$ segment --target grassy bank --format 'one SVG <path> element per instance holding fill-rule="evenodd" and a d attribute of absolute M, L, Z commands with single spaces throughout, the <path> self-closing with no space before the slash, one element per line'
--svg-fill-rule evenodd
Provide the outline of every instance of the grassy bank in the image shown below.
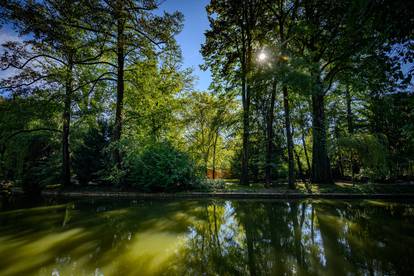
<path fill-rule="evenodd" d="M 302 182 L 296 183 L 296 189 L 289 189 L 287 183 L 279 183 L 269 188 L 265 187 L 264 183 L 253 183 L 248 186 L 242 186 L 235 180 L 222 180 L 218 181 L 210 181 L 208 187 L 187 191 L 164 193 L 145 192 L 134 188 L 130 188 L 111 186 L 101 186 L 95 185 L 64 187 L 60 184 L 47 186 L 43 189 L 42 194 L 47 195 L 89 196 L 116 196 L 160 197 L 207 197 L 212 196 L 235 197 L 306 197 L 319 198 L 330 197 L 347 198 L 374 197 L 405 196 L 414 198 L 414 183 L 408 182 L 397 184 L 381 184 L 377 183 L 361 184 L 354 184 L 346 182 L 337 182 L 333 184 L 306 184 Z M 18 193 L 22 193 L 21 188 L 11 185 L 3 186 L 2 194 Z"/>

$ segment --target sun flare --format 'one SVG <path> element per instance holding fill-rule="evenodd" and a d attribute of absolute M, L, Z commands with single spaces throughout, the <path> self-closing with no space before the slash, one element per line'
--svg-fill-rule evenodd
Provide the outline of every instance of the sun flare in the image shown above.
<path fill-rule="evenodd" d="M 258 57 L 259 61 L 263 61 L 267 59 L 267 57 L 266 53 L 262 52 L 261 52 Z"/>

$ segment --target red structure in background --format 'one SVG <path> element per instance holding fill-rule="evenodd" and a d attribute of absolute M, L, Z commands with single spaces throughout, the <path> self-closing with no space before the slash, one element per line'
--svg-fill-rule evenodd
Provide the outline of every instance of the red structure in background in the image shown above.
<path fill-rule="evenodd" d="M 215 177 L 213 178 L 213 171 L 212 169 L 208 169 L 207 172 L 207 178 L 209 179 L 217 179 L 230 178 L 230 172 L 225 170 L 217 169 L 215 172 Z"/>

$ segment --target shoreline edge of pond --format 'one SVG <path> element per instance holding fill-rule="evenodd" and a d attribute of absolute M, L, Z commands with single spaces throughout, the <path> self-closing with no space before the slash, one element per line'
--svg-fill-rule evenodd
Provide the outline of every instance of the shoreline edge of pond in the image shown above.
<path fill-rule="evenodd" d="M 196 198 L 220 198 L 261 199 L 259 198 L 268 199 L 303 199 L 307 198 L 314 199 L 414 199 L 414 193 L 374 193 L 370 194 L 366 193 L 304 193 L 290 192 L 286 193 L 266 192 L 192 192 L 170 193 L 150 193 L 128 192 L 119 192 L 83 191 L 79 192 L 73 191 L 42 191 L 40 195 L 45 196 L 79 197 L 92 197 L 115 198 L 185 198 L 189 199 Z"/>

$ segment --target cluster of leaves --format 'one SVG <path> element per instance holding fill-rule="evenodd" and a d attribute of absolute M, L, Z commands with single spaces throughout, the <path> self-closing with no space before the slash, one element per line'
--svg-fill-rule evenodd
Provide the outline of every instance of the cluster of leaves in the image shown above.
<path fill-rule="evenodd" d="M 179 191 L 194 189 L 200 181 L 195 164 L 188 154 L 177 149 L 170 142 L 159 142 L 148 146 L 140 153 L 131 155 L 127 161 L 128 173 L 126 177 L 128 183 L 132 186 L 144 191 L 164 192 Z"/>
<path fill-rule="evenodd" d="M 92 182 L 96 183 L 104 180 L 103 176 L 109 164 L 108 160 L 110 160 L 107 148 L 109 144 L 109 134 L 110 132 L 109 127 L 105 121 L 100 121 L 97 126 L 93 126 L 87 129 L 87 131 L 83 136 L 80 143 L 78 144 L 73 153 L 73 170 L 76 177 L 80 184 L 87 184 Z"/>
<path fill-rule="evenodd" d="M 340 148 L 344 151 L 343 155 L 349 155 L 348 158 L 351 159 L 351 152 L 354 154 L 361 166 L 362 171 L 358 173 L 360 177 L 367 177 L 373 180 L 383 180 L 389 175 L 389 168 L 387 160 L 387 146 L 386 137 L 378 137 L 371 134 L 360 133 L 347 137 L 341 137 L 338 142 Z"/>

